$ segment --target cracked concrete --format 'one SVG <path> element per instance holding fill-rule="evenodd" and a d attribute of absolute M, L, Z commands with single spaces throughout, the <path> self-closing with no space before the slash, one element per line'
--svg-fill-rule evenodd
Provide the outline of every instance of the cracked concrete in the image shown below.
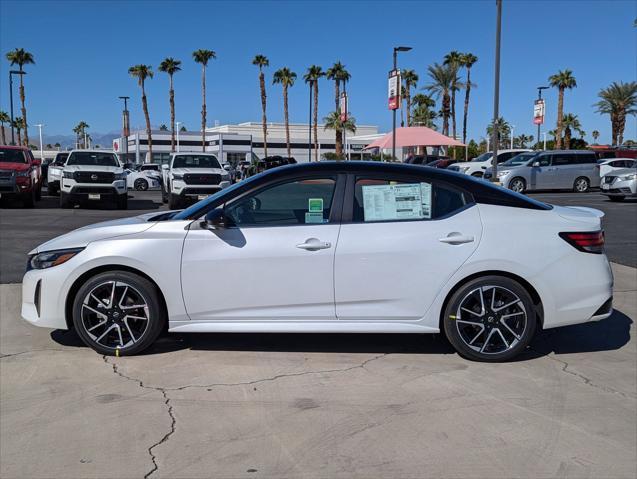
<path fill-rule="evenodd" d="M 410 335 L 213 335 L 163 337 L 148 355 L 133 357 L 102 357 L 79 344 L 72 334 L 55 333 L 31 327 L 18 319 L 19 285 L 0 285 L 0 478 L 72 477 L 77 478 L 122 478 L 389 477 L 593 477 L 634 478 L 637 474 L 637 350 L 634 338 L 637 309 L 637 275 L 634 269 L 614 265 L 616 315 L 603 322 L 557 329 L 540 334 L 519 361 L 502 364 L 482 364 L 462 360 L 440 339 Z"/>

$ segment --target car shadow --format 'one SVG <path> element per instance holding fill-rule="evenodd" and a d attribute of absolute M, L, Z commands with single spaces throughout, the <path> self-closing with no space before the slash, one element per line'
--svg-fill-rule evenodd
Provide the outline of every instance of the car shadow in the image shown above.
<path fill-rule="evenodd" d="M 164 333 L 152 346 L 141 354 L 153 355 L 188 349 L 196 351 L 229 351 L 363 353 L 438 354 L 455 354 L 454 350 L 442 334 L 392 334 L 280 333 Z M 513 360 L 526 361 L 552 354 L 564 354 L 618 350 L 629 342 L 632 320 L 622 312 L 615 310 L 614 314 L 605 320 L 553 329 L 539 332 L 533 340 L 529 348 Z M 61 345 L 71 347 L 86 347 L 74 331 L 56 330 L 50 334 L 53 341 Z"/>

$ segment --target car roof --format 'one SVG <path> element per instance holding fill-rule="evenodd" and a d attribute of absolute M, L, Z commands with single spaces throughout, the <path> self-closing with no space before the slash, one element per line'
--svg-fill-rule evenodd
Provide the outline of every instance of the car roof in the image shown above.
<path fill-rule="evenodd" d="M 543 150 L 538 153 L 543 154 L 591 154 L 595 155 L 593 154 L 597 153 L 591 150 Z"/>
<path fill-rule="evenodd" d="M 17 150 L 28 151 L 29 149 L 27 147 L 18 145 L 0 145 L 1 148 L 6 149 Z"/>

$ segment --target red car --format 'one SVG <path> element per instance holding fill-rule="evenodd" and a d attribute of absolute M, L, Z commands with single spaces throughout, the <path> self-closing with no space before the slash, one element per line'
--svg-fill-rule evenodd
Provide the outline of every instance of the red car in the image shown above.
<path fill-rule="evenodd" d="M 21 199 L 25 207 L 34 207 L 35 201 L 41 198 L 42 177 L 40 160 L 34 158 L 33 154 L 28 148 L 19 146 L 0 146 L 0 198 L 10 197 Z"/>

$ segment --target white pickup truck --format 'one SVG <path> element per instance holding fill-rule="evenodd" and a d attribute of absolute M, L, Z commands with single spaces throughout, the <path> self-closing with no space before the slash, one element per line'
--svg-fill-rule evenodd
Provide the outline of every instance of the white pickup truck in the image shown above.
<path fill-rule="evenodd" d="M 49 195 L 55 196 L 59 194 L 60 190 L 60 186 L 63 168 L 66 161 L 69 155 L 69 152 L 58 152 L 56 155 L 54 160 L 50 164 L 47 171 L 47 187 Z"/>
<path fill-rule="evenodd" d="M 228 172 L 219 164 L 216 155 L 209 153 L 198 153 L 191 152 L 187 153 L 173 153 L 169 163 L 162 165 L 162 199 L 164 203 L 168 203 L 170 209 L 181 209 L 187 201 L 191 202 L 201 200 L 230 185 Z"/>

